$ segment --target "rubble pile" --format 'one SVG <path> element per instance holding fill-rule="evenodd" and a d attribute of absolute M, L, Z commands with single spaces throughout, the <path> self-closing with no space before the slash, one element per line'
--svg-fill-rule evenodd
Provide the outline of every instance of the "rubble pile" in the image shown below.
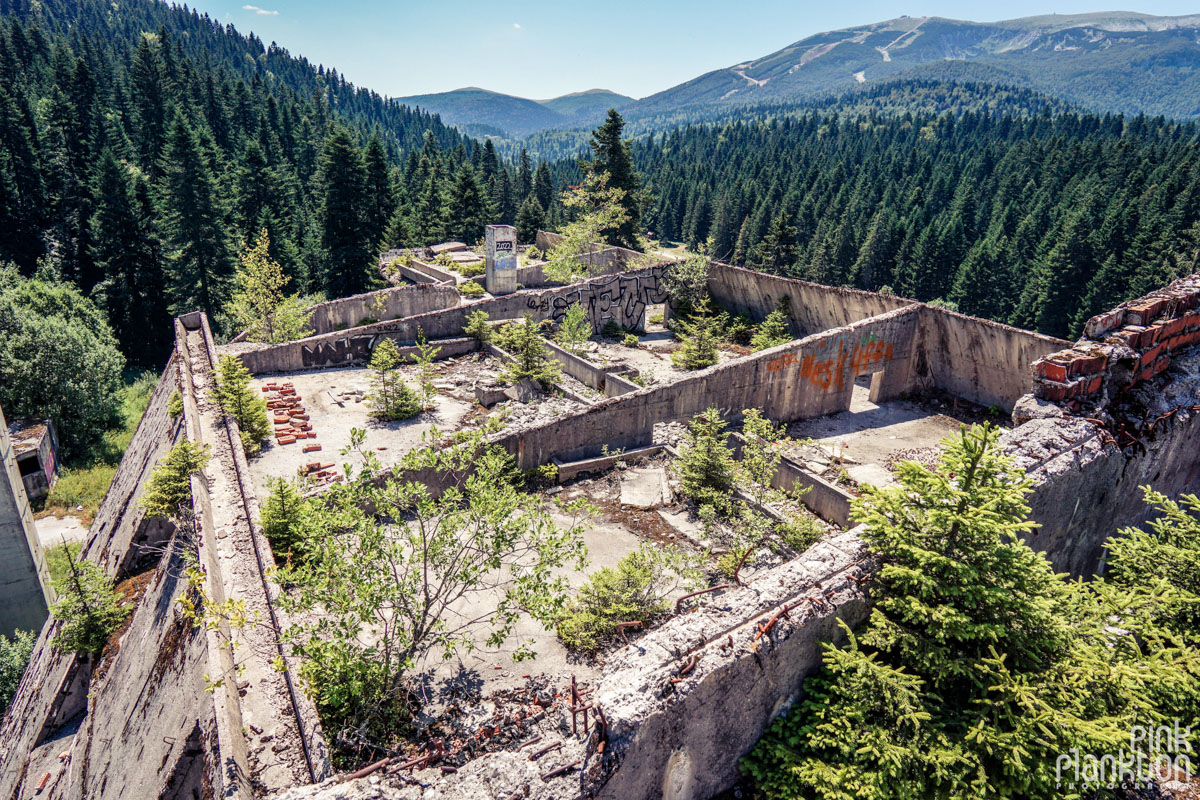
<path fill-rule="evenodd" d="M 1172 357 L 1200 341 L 1200 276 L 1194 275 L 1174 282 L 1165 288 L 1091 318 L 1084 327 L 1084 337 L 1071 348 L 1047 355 L 1032 364 L 1035 372 L 1034 394 L 1039 399 L 1065 405 L 1071 412 L 1079 412 L 1090 406 L 1104 406 L 1119 393 L 1126 392 L 1165 371 L 1172 364 Z"/>

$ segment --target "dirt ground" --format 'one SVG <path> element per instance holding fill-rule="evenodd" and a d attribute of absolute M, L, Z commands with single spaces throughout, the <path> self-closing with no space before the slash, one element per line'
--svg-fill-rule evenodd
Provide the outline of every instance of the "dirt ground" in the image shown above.
<path fill-rule="evenodd" d="M 813 446 L 799 448 L 795 453 L 809 468 L 828 477 L 835 478 L 842 467 L 855 482 L 885 485 L 894 480 L 894 465 L 901 460 L 916 460 L 929 464 L 935 460 L 941 440 L 958 433 L 963 425 L 976 421 L 978 409 L 964 402 L 955 403 L 953 398 L 935 397 L 885 402 L 877 405 L 869 401 L 869 380 L 859 379 L 855 386 L 849 411 L 801 421 L 788 426 L 788 434 L 795 439 L 813 439 Z"/>
<path fill-rule="evenodd" d="M 636 348 L 625 347 L 620 341 L 598 337 L 593 340 L 594 347 L 583 353 L 586 357 L 603 366 L 624 364 L 634 368 L 651 385 L 674 382 L 690 375 L 691 371 L 676 368 L 669 357 L 678 347 L 678 342 L 670 332 L 652 327 L 648 332 L 638 335 L 640 346 Z M 737 358 L 739 354 L 730 350 L 721 350 L 719 356 L 719 364 Z"/>

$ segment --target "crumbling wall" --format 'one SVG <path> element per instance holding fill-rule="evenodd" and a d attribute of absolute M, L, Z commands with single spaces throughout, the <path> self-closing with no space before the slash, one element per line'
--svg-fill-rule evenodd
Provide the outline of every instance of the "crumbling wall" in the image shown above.
<path fill-rule="evenodd" d="M 53 592 L 49 587 L 49 576 L 34 522 L 26 488 L 19 471 L 4 415 L 0 410 L 0 635 L 11 636 L 16 630 L 39 630 L 45 622 Z"/>
<path fill-rule="evenodd" d="M 315 336 L 357 326 L 366 318 L 373 317 L 382 320 L 409 317 L 456 306 L 461 302 L 461 295 L 451 286 L 429 285 L 417 285 L 391 288 L 329 301 L 311 307 L 312 315 L 310 324 Z"/>
<path fill-rule="evenodd" d="M 764 319 L 776 306 L 781 298 L 788 297 L 793 321 L 800 334 L 806 335 L 848 325 L 861 320 L 915 304 L 911 300 L 848 288 L 826 286 L 801 280 L 772 275 L 713 261 L 710 265 L 708 284 L 710 294 L 715 302 L 734 313 L 745 313 L 757 321 Z"/>
<path fill-rule="evenodd" d="M 1037 359 L 1066 345 L 1063 340 L 930 306 L 924 306 L 922 325 L 924 332 L 922 347 L 933 385 L 955 396 L 985 406 L 996 405 L 1009 412 L 1020 397 L 1030 391 L 1032 386 L 1031 366 Z"/>
<path fill-rule="evenodd" d="M 690 417 L 714 405 L 727 415 L 736 415 L 746 408 L 761 408 L 768 418 L 787 421 L 824 415 L 849 408 L 855 375 L 883 372 L 889 396 L 911 390 L 921 309 L 913 306 L 821 333 L 697 372 L 674 382 L 607 399 L 588 410 L 498 437 L 497 442 L 515 454 L 521 468 L 527 469 L 554 459 L 569 460 L 595 454 L 606 444 L 611 448 L 648 444 L 655 423 Z"/>
<path fill-rule="evenodd" d="M 610 319 L 627 328 L 639 329 L 643 326 L 647 306 L 663 302 L 667 296 L 661 280 L 665 264 L 631 272 L 604 276 L 560 288 L 523 291 L 391 321 L 357 327 L 343 332 L 334 332 L 274 346 L 240 346 L 239 353 L 251 373 L 290 371 L 345 365 L 365 360 L 379 337 L 385 336 L 401 343 L 413 343 L 420 331 L 430 340 L 461 336 L 468 314 L 483 310 L 492 320 L 515 319 L 528 315 L 536 321 L 560 319 L 571 305 L 578 303 L 585 308 L 594 327 L 599 328 Z"/>

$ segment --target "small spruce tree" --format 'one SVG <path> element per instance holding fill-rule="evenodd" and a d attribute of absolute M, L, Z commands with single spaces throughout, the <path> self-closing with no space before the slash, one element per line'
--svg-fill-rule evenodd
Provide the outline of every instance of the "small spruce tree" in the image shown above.
<path fill-rule="evenodd" d="M 717 408 L 710 408 L 690 422 L 684 445 L 675 466 L 684 495 L 701 507 L 708 506 L 721 513 L 728 513 L 732 507 L 732 494 L 735 487 L 735 465 L 732 452 L 727 442 L 729 434 L 725 431 L 726 425 Z"/>
<path fill-rule="evenodd" d="M 261 451 L 262 441 L 271 435 L 271 426 L 267 416 L 266 400 L 250 386 L 251 376 L 239 357 L 226 355 L 219 359 L 213 398 L 223 410 L 233 418 L 239 429 L 242 442 L 247 456 L 252 457 Z"/>
<path fill-rule="evenodd" d="M 500 377 L 504 380 L 514 384 L 526 379 L 536 382 L 545 390 L 549 390 L 561 377 L 561 372 L 558 362 L 552 358 L 543 341 L 539 331 L 540 324 L 534 322 L 530 316 L 526 314 L 523 325 L 507 325 L 505 347 L 516 360 L 503 370 Z"/>
<path fill-rule="evenodd" d="M 299 546 L 302 541 L 302 522 L 305 500 L 297 490 L 293 482 L 282 478 L 275 478 L 270 481 L 271 492 L 261 510 L 261 522 L 264 534 L 270 544 L 276 565 L 283 566 L 301 558 L 301 551 Z"/>
<path fill-rule="evenodd" d="M 486 344 L 491 341 L 493 332 L 490 324 L 488 315 L 486 311 L 480 310 L 467 314 L 466 323 L 463 329 L 463 333 L 478 340 L 482 344 Z"/>
<path fill-rule="evenodd" d="M 67 572 L 61 580 L 55 582 L 54 588 L 59 598 L 51 609 L 52 616 L 62 624 L 53 642 L 59 649 L 84 655 L 100 654 L 110 635 L 130 613 L 131 609 L 125 605 L 113 590 L 111 579 L 94 563 L 74 558 L 68 548 L 64 548 L 67 562 Z"/>
<path fill-rule="evenodd" d="M 556 342 L 565 349 L 577 354 L 582 350 L 582 346 L 590 339 L 593 333 L 592 327 L 585 310 L 580 303 L 574 303 L 567 310 L 560 322 L 560 326 L 555 338 Z"/>
<path fill-rule="evenodd" d="M 209 461 L 209 445 L 198 445 L 184 439 L 173 447 L 154 469 L 140 504 L 150 518 L 179 519 L 192 509 L 192 497 L 190 481 L 191 475 L 201 472 Z"/>
<path fill-rule="evenodd" d="M 751 339 L 751 346 L 754 351 L 759 351 L 787 343 L 793 339 L 790 323 L 790 315 L 788 311 L 788 299 L 784 297 L 757 328 Z"/>
<path fill-rule="evenodd" d="M 366 398 L 371 410 L 371 416 L 378 420 L 393 421 L 408 419 L 422 412 L 422 401 L 416 392 L 405 384 L 399 370 L 403 361 L 398 348 L 392 340 L 385 338 L 376 346 L 368 366 L 373 373 L 371 389 Z"/>
<path fill-rule="evenodd" d="M 431 410 L 434 406 L 437 390 L 433 382 L 434 369 L 433 362 L 441 351 L 441 347 L 436 347 L 429 344 L 422 329 L 418 327 L 418 334 L 416 348 L 416 353 L 410 356 L 411 360 L 417 365 L 418 375 L 418 385 L 422 410 Z"/>
<path fill-rule="evenodd" d="M 716 364 L 719 359 L 718 347 L 722 337 L 719 323 L 707 310 L 707 303 L 702 303 L 699 312 L 688 321 L 681 321 L 679 325 L 682 333 L 680 347 L 670 355 L 672 363 L 680 369 L 693 370 L 702 369 Z"/>

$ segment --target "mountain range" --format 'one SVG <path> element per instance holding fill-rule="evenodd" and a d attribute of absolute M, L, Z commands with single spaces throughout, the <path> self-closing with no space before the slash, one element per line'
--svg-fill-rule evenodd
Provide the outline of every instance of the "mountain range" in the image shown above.
<path fill-rule="evenodd" d="M 770 54 L 710 72 L 637 101 L 604 89 L 539 102 L 474 88 L 399 99 L 441 116 L 443 120 L 471 133 L 520 137 L 539 130 L 587 127 L 596 123 L 608 108 L 617 107 L 628 120 L 698 118 L 727 114 L 732 109 L 803 101 L 903 78 L 984 83 L 1033 90 L 1090 110 L 1200 119 L 1200 14 L 1170 17 L 1116 11 L 1068 15 L 1046 15 L 985 23 L 930 17 L 908 17 L 812 35 Z"/>
<path fill-rule="evenodd" d="M 546 100 L 533 100 L 495 92 L 475 87 L 467 87 L 448 92 L 396 98 L 400 103 L 438 114 L 445 123 L 456 125 L 465 132 L 477 135 L 522 135 L 549 128 L 587 125 L 613 107 L 628 105 L 634 99 L 602 88 L 573 93 Z"/>

